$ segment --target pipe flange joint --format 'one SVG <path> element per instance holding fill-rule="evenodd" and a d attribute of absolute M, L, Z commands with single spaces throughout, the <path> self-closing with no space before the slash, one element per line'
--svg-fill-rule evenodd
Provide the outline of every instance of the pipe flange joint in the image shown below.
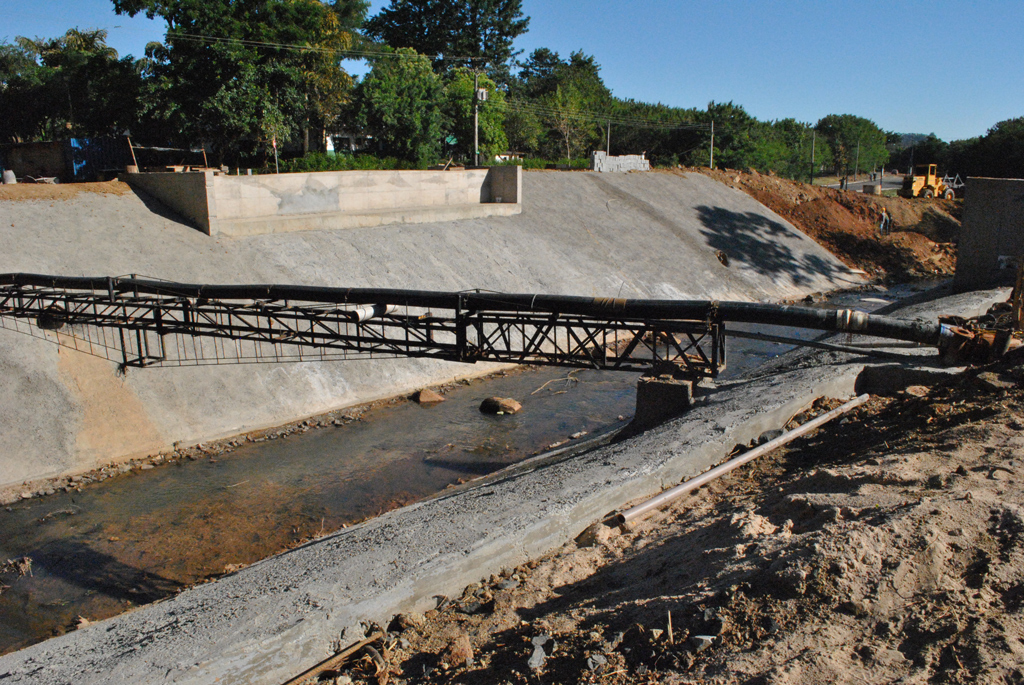
<path fill-rule="evenodd" d="M 838 330 L 849 331 L 861 331 L 867 328 L 869 317 L 866 313 L 854 310 L 845 309 L 836 311 Z"/>

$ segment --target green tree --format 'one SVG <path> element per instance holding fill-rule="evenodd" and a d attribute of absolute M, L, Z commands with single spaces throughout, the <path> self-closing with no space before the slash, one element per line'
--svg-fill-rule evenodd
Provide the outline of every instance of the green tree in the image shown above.
<path fill-rule="evenodd" d="M 853 173 L 856 169 L 862 171 L 887 163 L 890 154 L 886 146 L 888 136 L 873 121 L 853 115 L 843 115 L 829 115 L 819 120 L 815 128 L 826 140 L 830 146 L 834 161 L 836 173 L 844 176 Z"/>
<path fill-rule="evenodd" d="M 933 135 L 902 135 L 900 140 L 913 143 L 900 150 L 894 158 L 901 168 L 909 168 L 911 156 L 914 164 L 937 163 L 941 174 L 958 174 L 963 178 L 969 177 L 1024 178 L 1024 117 L 997 122 L 983 136 L 946 143 Z"/>
<path fill-rule="evenodd" d="M 914 166 L 925 164 L 943 164 L 948 153 L 948 144 L 933 133 L 928 134 L 914 133 L 887 133 L 887 148 L 890 152 L 889 162 L 892 166 L 905 170 L 909 170 Z"/>
<path fill-rule="evenodd" d="M 515 95 L 523 97 L 536 99 L 552 93 L 558 88 L 573 85 L 586 105 L 593 108 L 606 108 L 610 106 L 612 99 L 611 93 L 600 76 L 600 67 L 593 56 L 577 51 L 571 53 L 568 60 L 562 60 L 558 53 L 545 48 L 539 48 L 532 53 L 526 62 L 520 64 L 520 71 L 510 88 Z"/>
<path fill-rule="evenodd" d="M 71 29 L 62 36 L 50 39 L 17 37 L 17 45 L 1 44 L 0 50 L 0 137 L 11 142 L 120 133 L 134 125 L 138 116 L 138 101 L 143 82 L 136 64 L 131 57 L 119 59 L 115 50 L 106 44 L 107 31 Z"/>
<path fill-rule="evenodd" d="M 696 110 L 615 98 L 612 104 L 609 118 L 617 123 L 611 123 L 611 154 L 633 154 L 646 153 L 652 164 L 673 166 L 684 160 L 686 153 L 704 144 L 707 135 L 694 129 L 696 118 Z M 608 122 L 602 122 L 603 141 L 599 141 L 600 149 L 607 147 Z"/>
<path fill-rule="evenodd" d="M 609 111 L 613 101 L 611 94 L 600 76 L 600 67 L 594 58 L 580 51 L 573 52 L 568 60 L 562 60 L 556 52 L 543 48 L 534 51 L 526 62 L 520 65 L 520 72 L 510 85 L 513 102 L 511 106 L 519 112 L 530 111 L 537 115 L 547 129 L 541 139 L 539 146 L 541 153 L 550 157 L 579 157 L 600 144 L 601 130 L 598 124 L 601 113 Z"/>
<path fill-rule="evenodd" d="M 162 17 L 168 25 L 163 48 L 148 48 L 151 102 L 146 113 L 151 120 L 160 121 L 182 144 L 211 143 L 218 159 L 268 154 L 275 131 L 279 142 L 301 140 L 307 146 L 309 130 L 321 130 L 337 118 L 351 82 L 340 67 L 341 51 L 351 44 L 352 33 L 365 15 L 367 0 L 335 0 L 330 5 L 316 0 L 113 0 L 117 12 L 133 15 L 143 12 L 151 18 Z"/>
<path fill-rule="evenodd" d="M 942 163 L 943 171 L 954 175 L 959 174 L 963 180 L 968 176 L 990 176 L 978 162 L 976 152 L 983 137 L 978 136 L 968 139 L 958 140 L 950 142 Z M 1014 177 L 1020 178 L 1022 176 L 1016 175 Z"/>
<path fill-rule="evenodd" d="M 544 129 L 539 117 L 534 110 L 522 106 L 508 105 L 505 117 L 505 132 L 508 145 L 510 150 L 523 153 L 537 153 L 541 137 L 544 133 Z"/>
<path fill-rule="evenodd" d="M 429 59 L 411 49 L 403 48 L 371 60 L 372 68 L 359 85 L 357 93 L 359 123 L 373 134 L 383 153 L 424 167 L 438 157 L 440 146 L 442 115 L 440 107 L 442 87 L 439 77 L 432 71 Z"/>
<path fill-rule="evenodd" d="M 546 113 L 544 117 L 566 158 L 571 162 L 572 158 L 585 154 L 587 143 L 596 137 L 597 127 L 584 109 L 586 102 L 582 93 L 573 83 L 568 83 L 564 86 L 556 86 L 555 91 L 542 97 L 541 104 Z"/>
<path fill-rule="evenodd" d="M 434 66 L 439 72 L 458 66 L 485 66 L 492 77 L 503 83 L 507 80 L 509 64 L 516 54 L 511 48 L 515 38 L 527 31 L 530 18 L 523 15 L 521 0 L 391 0 L 390 4 L 367 22 L 365 28 L 366 35 L 394 48 L 410 48 L 433 59 Z M 469 61 L 450 58 L 474 58 Z"/>
<path fill-rule="evenodd" d="M 42 123 L 47 115 L 47 107 L 42 97 L 41 88 L 46 76 L 43 69 L 30 51 L 18 44 L 5 43 L 0 43 L 0 142 L 22 142 L 36 139 L 42 127 Z"/>
<path fill-rule="evenodd" d="M 715 131 L 714 144 L 714 159 L 716 167 L 745 168 L 755 165 L 753 150 L 757 133 L 754 128 L 758 121 L 748 114 L 743 107 L 732 102 L 718 103 L 713 101 L 708 104 L 706 111 L 700 113 L 699 120 L 709 125 L 713 122 Z M 700 150 L 701 164 L 711 163 L 707 151 Z"/>
<path fill-rule="evenodd" d="M 532 52 L 526 61 L 519 63 L 519 72 L 509 85 L 513 93 L 519 97 L 536 98 L 554 90 L 558 83 L 558 73 L 565 68 L 566 63 L 562 61 L 558 53 L 547 48 L 538 48 Z"/>
<path fill-rule="evenodd" d="M 451 72 L 444 87 L 442 107 L 444 131 L 456 138 L 455 152 L 461 159 L 471 159 L 473 152 L 474 128 L 474 73 L 466 68 L 457 68 Z M 482 160 L 490 159 L 509 148 L 504 128 L 506 108 L 504 94 L 491 79 L 485 76 L 478 76 L 479 87 L 488 90 L 488 100 L 479 103 L 479 147 Z"/>
<path fill-rule="evenodd" d="M 974 174 L 1002 178 L 1024 178 L 1024 117 L 1001 121 L 991 127 L 974 148 L 973 165 L 978 173 Z"/>

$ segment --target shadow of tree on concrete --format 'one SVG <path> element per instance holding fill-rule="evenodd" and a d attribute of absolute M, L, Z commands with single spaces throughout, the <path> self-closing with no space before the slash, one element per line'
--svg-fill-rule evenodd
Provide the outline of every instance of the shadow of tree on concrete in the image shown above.
<path fill-rule="evenodd" d="M 752 212 L 736 212 L 722 208 L 702 205 L 696 208 L 703 227 L 701 231 L 709 246 L 724 253 L 730 261 L 740 261 L 759 274 L 776 279 L 787 277 L 794 286 L 807 285 L 815 277 L 832 279 L 846 272 L 835 263 L 815 254 L 797 254 L 788 243 L 803 241 L 810 247 L 817 245 L 796 231 L 769 217 Z"/>

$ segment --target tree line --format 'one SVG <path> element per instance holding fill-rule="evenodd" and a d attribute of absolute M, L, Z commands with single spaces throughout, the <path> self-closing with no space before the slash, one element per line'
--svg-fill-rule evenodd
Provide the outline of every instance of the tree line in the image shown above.
<path fill-rule="evenodd" d="M 509 150 L 533 158 L 571 162 L 610 145 L 612 154 L 646 154 L 656 165 L 709 165 L 757 170 L 799 179 L 822 173 L 847 175 L 889 165 L 905 170 L 911 163 L 938 162 L 945 170 L 973 175 L 1020 176 L 1024 171 L 1024 118 L 999 123 L 982 138 L 946 143 L 932 136 L 909 137 L 884 130 L 868 119 L 848 114 L 826 116 L 815 123 L 786 119 L 761 122 L 737 104 L 712 102 L 704 108 L 682 108 L 615 97 L 602 80 L 598 62 L 581 50 L 565 57 L 543 47 L 524 57 L 513 44 L 530 27 L 519 0 L 395 0 L 370 18 L 368 0 L 112 0 L 116 12 L 162 19 L 166 25 L 165 40 L 148 44 L 142 58 L 121 57 L 106 44 L 106 31 L 74 29 L 50 39 L 20 37 L 0 44 L 0 143 L 130 134 L 138 141 L 158 145 L 203 146 L 216 164 L 264 165 L 275 143 L 294 157 L 322 152 L 329 134 L 369 138 L 371 154 L 417 168 L 442 160 L 472 160 L 474 107 L 479 107 L 479 150 L 484 161 Z M 359 80 L 345 72 L 344 59 L 366 59 L 370 70 Z M 486 100 L 476 101 L 477 87 L 487 91 Z"/>

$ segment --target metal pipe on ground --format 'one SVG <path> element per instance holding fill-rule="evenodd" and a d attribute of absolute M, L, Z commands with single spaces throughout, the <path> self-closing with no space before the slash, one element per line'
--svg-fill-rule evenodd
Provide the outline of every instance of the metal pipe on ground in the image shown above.
<path fill-rule="evenodd" d="M 770 441 L 658 495 L 612 518 L 621 525 L 686 494 L 755 459 L 805 434 L 867 402 L 871 395 L 864 394 Z"/>

